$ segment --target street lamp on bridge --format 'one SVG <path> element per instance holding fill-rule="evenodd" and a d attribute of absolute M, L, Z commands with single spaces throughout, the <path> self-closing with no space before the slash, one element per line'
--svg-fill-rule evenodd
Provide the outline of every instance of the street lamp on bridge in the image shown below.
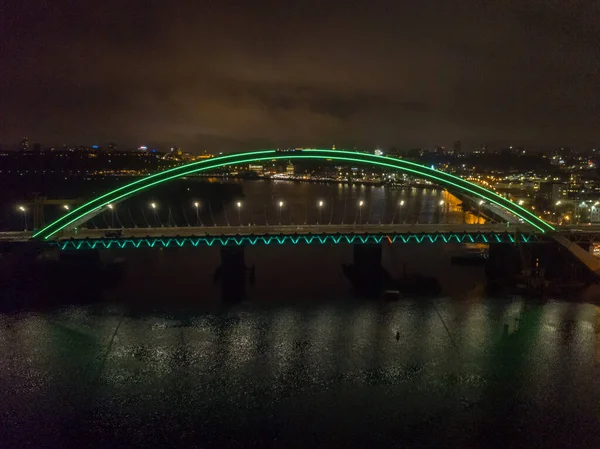
<path fill-rule="evenodd" d="M 199 214 L 200 202 L 196 201 L 192 203 L 194 207 L 196 212 L 196 226 L 202 225 Z"/>
<path fill-rule="evenodd" d="M 236 204 L 237 206 L 239 222 L 241 227 L 243 225 L 241 217 L 241 210 L 242 204 L 239 200 Z"/>
<path fill-rule="evenodd" d="M 324 204 L 324 203 L 321 199 L 318 203 L 318 219 L 317 224 L 320 224 L 321 220 L 321 211 Z"/>
<path fill-rule="evenodd" d="M 20 205 L 19 207 L 18 205 L 18 210 L 23 213 L 24 223 L 24 231 L 27 231 L 27 210 L 24 206 Z"/>
<path fill-rule="evenodd" d="M 153 202 L 151 202 L 150 205 L 154 213 L 155 217 L 157 221 L 160 225 L 161 227 L 163 226 L 162 223 L 159 218 L 158 213 L 157 211 L 158 207 L 157 203 Z"/>
<path fill-rule="evenodd" d="M 400 200 L 399 205 L 400 210 L 399 217 L 399 222 L 402 223 L 403 223 L 402 218 L 402 210 L 405 203 L 405 201 L 404 200 Z M 395 221 L 395 215 L 394 213 L 394 217 L 393 221 Z"/>
<path fill-rule="evenodd" d="M 364 205 L 364 201 L 362 200 L 360 200 L 358 206 L 359 204 L 359 215 L 358 213 L 359 220 L 359 224 L 362 224 L 362 206 Z"/>
<path fill-rule="evenodd" d="M 64 206 L 63 204 L 63 209 L 65 209 L 67 211 L 71 210 L 70 209 L 69 205 L 65 204 Z"/>
<path fill-rule="evenodd" d="M 278 203 L 278 211 L 279 225 L 281 225 L 281 211 L 284 204 L 284 202 L 280 200 Z"/>
<path fill-rule="evenodd" d="M 114 206 L 111 204 L 106 205 L 111 212 L 111 220 L 113 230 L 115 227 L 114 212 Z"/>

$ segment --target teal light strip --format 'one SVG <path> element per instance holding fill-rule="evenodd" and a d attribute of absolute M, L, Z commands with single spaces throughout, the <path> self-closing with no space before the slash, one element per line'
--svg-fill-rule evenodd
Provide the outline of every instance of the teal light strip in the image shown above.
<path fill-rule="evenodd" d="M 160 238 L 94 239 L 49 241 L 50 245 L 57 247 L 64 251 L 93 250 L 98 248 L 107 249 L 125 249 L 182 247 L 187 246 L 197 247 L 218 245 L 223 246 L 235 246 L 256 245 L 260 243 L 264 245 L 276 244 L 281 245 L 317 244 L 324 245 L 347 244 L 387 244 L 388 237 L 394 242 L 405 244 L 417 243 L 422 244 L 480 242 L 487 242 L 492 237 L 497 243 L 514 243 L 518 241 L 526 243 L 539 238 L 536 234 L 517 234 L 516 239 L 514 234 L 506 233 L 468 233 L 460 234 L 426 233 L 418 234 L 396 234 L 392 235 L 376 234 L 355 234 L 333 235 L 329 234 L 317 235 L 279 235 L 275 236 L 197 237 Z"/>

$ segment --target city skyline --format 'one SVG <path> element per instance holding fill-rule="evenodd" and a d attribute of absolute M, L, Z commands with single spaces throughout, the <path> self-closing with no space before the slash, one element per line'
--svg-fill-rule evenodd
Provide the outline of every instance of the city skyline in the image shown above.
<path fill-rule="evenodd" d="M 578 1 L 565 4 L 508 1 L 485 4 L 469 0 L 458 5 L 435 2 L 426 7 L 410 3 L 371 2 L 367 4 L 287 2 L 278 6 L 261 2 L 238 6 L 182 2 L 165 8 L 110 2 L 91 8 L 60 1 L 49 7 L 9 1 L 5 10 L 10 19 L 0 31 L 0 54 L 6 63 L 0 75 L 3 97 L 0 101 L 0 142 L 7 144 L 28 136 L 31 142 L 120 142 L 133 148 L 142 145 L 166 147 L 174 143 L 189 150 L 235 151 L 258 148 L 289 147 L 423 147 L 460 140 L 464 149 L 479 145 L 570 146 L 593 148 L 600 140 L 597 126 L 600 110 L 594 74 L 600 72 L 596 43 L 599 30 L 598 10 Z"/>

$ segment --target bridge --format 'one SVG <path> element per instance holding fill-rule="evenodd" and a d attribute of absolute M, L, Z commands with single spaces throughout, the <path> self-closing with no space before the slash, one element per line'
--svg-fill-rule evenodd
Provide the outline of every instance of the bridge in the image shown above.
<path fill-rule="evenodd" d="M 82 250 L 201 246 L 242 247 L 246 245 L 297 244 L 317 244 L 446 243 L 467 243 L 512 244 L 554 241 L 572 253 L 594 273 L 600 273 L 600 261 L 582 247 L 590 248 L 586 240 L 594 241 L 595 230 L 586 227 L 558 229 L 522 206 L 490 190 L 448 173 L 405 160 L 352 151 L 320 149 L 287 150 L 266 150 L 224 155 L 175 167 L 134 181 L 98 196 L 70 210 L 53 222 L 32 234 L 22 233 L 10 236 L 13 241 L 28 240 L 59 248 L 62 252 Z M 135 195 L 179 178 L 208 172 L 226 166 L 273 161 L 277 160 L 308 160 L 335 161 L 384 168 L 420 177 L 442 186 L 450 191 L 487 205 L 507 222 L 499 224 L 472 225 L 460 224 L 369 224 L 303 225 L 215 226 L 140 228 L 113 230 L 98 230 L 86 229 L 82 225 L 98 214 L 114 210 L 117 204 Z"/>

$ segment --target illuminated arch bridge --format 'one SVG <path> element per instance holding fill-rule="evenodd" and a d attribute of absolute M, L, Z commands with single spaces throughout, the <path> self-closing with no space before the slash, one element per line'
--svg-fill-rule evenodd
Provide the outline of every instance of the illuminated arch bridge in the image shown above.
<path fill-rule="evenodd" d="M 448 189 L 475 197 L 503 208 L 522 220 L 537 231 L 542 233 L 555 230 L 552 226 L 528 210 L 496 193 L 456 176 L 409 161 L 370 154 L 339 150 L 307 149 L 303 150 L 289 151 L 268 150 L 230 154 L 182 165 L 139 179 L 119 188 L 107 192 L 70 211 L 34 234 L 33 239 L 48 240 L 62 231 L 76 228 L 109 206 L 141 192 L 159 185 L 182 177 L 212 170 L 229 165 L 237 165 L 282 159 L 289 160 L 328 160 L 386 168 L 423 178 Z"/>

